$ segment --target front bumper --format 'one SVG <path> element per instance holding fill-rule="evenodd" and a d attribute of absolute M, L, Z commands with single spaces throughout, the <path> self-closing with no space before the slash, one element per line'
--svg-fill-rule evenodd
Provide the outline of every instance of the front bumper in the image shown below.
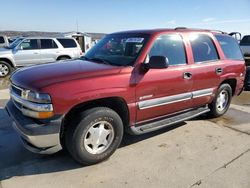
<path fill-rule="evenodd" d="M 60 143 L 60 130 L 62 122 L 62 117 L 59 117 L 55 119 L 47 121 L 46 123 L 42 123 L 35 120 L 31 118 L 24 116 L 16 107 L 12 101 L 13 100 L 9 100 L 6 106 L 6 110 L 13 121 L 13 126 L 16 131 L 17 131 L 21 138 L 25 147 L 26 148 L 32 152 L 42 154 L 51 154 L 56 152 L 62 149 L 62 147 Z"/>

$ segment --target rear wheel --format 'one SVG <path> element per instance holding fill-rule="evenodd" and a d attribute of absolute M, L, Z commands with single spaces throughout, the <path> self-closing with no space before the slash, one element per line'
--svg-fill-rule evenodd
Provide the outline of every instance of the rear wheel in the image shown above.
<path fill-rule="evenodd" d="M 4 61 L 0 61 L 0 77 L 5 77 L 9 75 L 12 71 L 12 68 L 9 63 L 8 63 Z"/>
<path fill-rule="evenodd" d="M 97 107 L 84 111 L 76 121 L 69 124 L 66 133 L 66 147 L 69 152 L 76 161 L 82 164 L 94 164 L 102 161 L 108 158 L 112 155 L 119 145 L 122 139 L 123 135 L 123 124 L 121 119 L 117 113 L 111 109 L 102 107 Z"/>
<path fill-rule="evenodd" d="M 216 96 L 213 101 L 209 106 L 210 110 L 211 110 L 210 113 L 211 117 L 218 117 L 226 113 L 229 108 L 231 102 L 232 96 L 232 89 L 230 85 L 228 84 L 222 84 L 219 88 L 217 93 Z"/>

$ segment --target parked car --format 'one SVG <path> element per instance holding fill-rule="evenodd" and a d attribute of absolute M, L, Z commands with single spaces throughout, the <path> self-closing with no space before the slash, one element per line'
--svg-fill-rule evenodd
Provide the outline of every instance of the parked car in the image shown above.
<path fill-rule="evenodd" d="M 229 107 L 232 97 L 240 94 L 243 89 L 245 73 L 245 63 L 237 41 L 228 35 L 217 32 L 175 28 L 177 29 L 147 30 L 121 32 L 108 35 L 99 42 L 81 59 L 72 61 L 35 66 L 19 70 L 11 76 L 11 87 L 10 94 L 12 99 L 8 101 L 6 109 L 13 121 L 13 126 L 20 135 L 26 148 L 33 152 L 44 154 L 55 153 L 63 148 L 67 149 L 74 159 L 82 164 L 93 164 L 104 160 L 111 156 L 119 145 L 123 137 L 124 131 L 137 135 L 157 130 L 198 116 L 207 113 L 212 117 L 218 117 L 226 113 Z"/>
<path fill-rule="evenodd" d="M 72 38 L 45 38 L 31 37 L 27 38 L 21 37 L 18 38 L 7 47 L 0 49 L 0 77 L 6 77 L 11 73 L 13 69 L 17 67 L 21 67 L 31 65 L 53 62 L 57 60 L 73 59 L 78 58 L 83 54 L 80 47 L 76 40 Z"/>
<path fill-rule="evenodd" d="M 250 91 L 250 66 L 247 66 L 246 71 L 245 83 L 244 88 L 245 86 L 245 91 Z"/>
<path fill-rule="evenodd" d="M 240 42 L 240 46 L 245 59 L 245 60 L 250 61 L 250 35 L 245 35 L 247 36 L 244 36 Z"/>
<path fill-rule="evenodd" d="M 9 42 L 7 36 L 0 36 L 0 48 L 4 47 L 9 45 Z"/>

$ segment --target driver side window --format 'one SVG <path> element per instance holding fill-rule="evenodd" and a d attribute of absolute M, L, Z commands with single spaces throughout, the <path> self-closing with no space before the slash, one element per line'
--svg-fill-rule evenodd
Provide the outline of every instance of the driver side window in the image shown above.
<path fill-rule="evenodd" d="M 27 39 L 25 40 L 20 44 L 19 49 L 24 50 L 31 50 L 38 49 L 38 46 L 37 39 Z"/>
<path fill-rule="evenodd" d="M 182 65 L 187 63 L 186 59 L 186 55 L 184 46 L 183 41 L 181 36 L 179 35 L 167 34 L 169 35 L 162 35 L 157 38 L 154 43 L 148 55 L 147 59 L 148 59 L 152 56 L 163 56 L 167 58 L 170 66 L 173 65 Z"/>

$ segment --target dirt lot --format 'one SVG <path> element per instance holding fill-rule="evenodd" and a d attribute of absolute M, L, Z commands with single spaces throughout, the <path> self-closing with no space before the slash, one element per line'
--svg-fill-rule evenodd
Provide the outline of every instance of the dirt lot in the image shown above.
<path fill-rule="evenodd" d="M 5 188 L 52 187 L 105 187 L 109 188 L 116 187 L 181 187 L 185 187 L 250 188 L 250 182 L 250 92 L 245 92 L 239 97 L 235 98 L 228 113 L 221 118 L 209 120 L 205 116 L 194 119 L 164 130 L 140 136 L 132 136 L 126 135 L 121 146 L 110 159 L 102 163 L 96 165 L 83 167 L 74 162 L 67 153 L 62 152 L 49 156 L 43 156 L 34 154 L 27 151 L 23 148 L 18 137 L 11 127 L 11 122 L 4 110 L 4 106 L 8 97 L 8 82 L 5 86 L 0 89 L 0 95 L 0 188 Z"/>

